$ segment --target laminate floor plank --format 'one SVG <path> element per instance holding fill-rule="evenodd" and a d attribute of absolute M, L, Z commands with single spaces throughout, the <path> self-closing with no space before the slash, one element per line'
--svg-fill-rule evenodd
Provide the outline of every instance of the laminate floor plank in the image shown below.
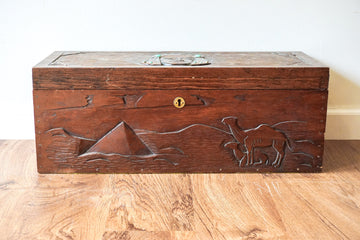
<path fill-rule="evenodd" d="M 4 140 L 0 144 L 0 239 L 148 239 L 296 239 L 360 239 L 360 141 L 326 141 L 323 173 L 248 174 L 241 173 L 233 174 L 51 174 L 45 175 L 37 173 L 34 140 Z"/>

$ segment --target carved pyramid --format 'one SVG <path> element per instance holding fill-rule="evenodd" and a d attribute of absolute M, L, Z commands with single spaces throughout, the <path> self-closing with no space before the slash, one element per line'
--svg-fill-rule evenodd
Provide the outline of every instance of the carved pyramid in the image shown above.
<path fill-rule="evenodd" d="M 152 153 L 147 147 L 139 138 L 130 126 L 123 121 L 111 130 L 104 136 L 100 139 L 91 147 L 87 151 L 87 153 L 94 152 L 102 153 L 107 154 L 111 154 L 113 153 L 125 155 L 148 155 Z"/>

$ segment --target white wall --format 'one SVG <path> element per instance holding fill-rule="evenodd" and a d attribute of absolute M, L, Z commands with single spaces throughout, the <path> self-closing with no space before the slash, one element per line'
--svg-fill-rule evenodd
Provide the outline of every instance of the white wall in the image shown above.
<path fill-rule="evenodd" d="M 184 0 L 178 1 L 150 0 L 103 0 L 99 1 L 81 0 L 42 1 L 2 0 L 0 6 L 0 139 L 21 138 L 34 138 L 32 103 L 32 90 L 31 67 L 55 50 L 156 50 L 229 51 L 302 51 L 319 60 L 331 68 L 329 111 L 327 138 L 360 138 L 360 42 L 360 0 L 288 0 Z"/>

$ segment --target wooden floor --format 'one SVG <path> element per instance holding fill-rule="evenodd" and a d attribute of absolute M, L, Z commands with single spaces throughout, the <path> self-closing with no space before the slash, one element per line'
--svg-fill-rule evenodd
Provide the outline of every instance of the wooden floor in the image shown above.
<path fill-rule="evenodd" d="M 32 140 L 20 141 L 0 141 L 0 239 L 86 239 L 222 239 L 360 239 L 360 141 L 326 141 L 323 173 L 313 174 L 183 174 L 113 175 L 78 174 L 66 175 L 39 175 L 36 170 L 35 146 Z"/>

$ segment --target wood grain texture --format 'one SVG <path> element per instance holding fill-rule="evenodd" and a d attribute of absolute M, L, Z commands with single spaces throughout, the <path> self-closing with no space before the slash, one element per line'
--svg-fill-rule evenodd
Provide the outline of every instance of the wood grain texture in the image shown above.
<path fill-rule="evenodd" d="M 158 53 L 150 52 L 55 52 L 33 68 L 33 79 L 38 169 L 40 173 L 78 173 L 95 172 L 104 173 L 215 172 L 287 172 L 294 171 L 313 172 L 321 170 L 326 111 L 329 69 L 301 52 L 208 52 L 196 54 L 188 52 L 176 53 L 162 52 Z M 165 65 L 149 66 L 143 62 L 155 54 L 156 62 L 191 63 L 200 56 L 206 58 L 206 66 Z M 185 98 L 185 108 L 177 109 L 172 104 L 176 97 Z"/>
<path fill-rule="evenodd" d="M 328 68 L 277 68 L 222 68 L 211 69 L 205 67 L 195 67 L 184 69 L 180 67 L 175 67 L 171 68 L 167 67 L 127 68 L 33 68 L 33 89 L 99 89 L 103 90 L 120 89 L 142 90 L 147 89 L 181 89 L 185 90 L 190 89 L 307 89 L 322 90 L 327 89 L 329 72 Z"/>
<path fill-rule="evenodd" d="M 325 145 L 323 173 L 261 174 L 102 174 L 41 175 L 36 172 L 35 141 L 9 140 L 0 142 L 0 239 L 14 240 L 31 239 L 160 239 L 287 239 L 358 239 L 360 235 L 360 141 L 326 141 Z"/>
<path fill-rule="evenodd" d="M 159 67 L 146 65 L 142 62 L 157 53 L 153 52 L 55 52 L 33 68 L 33 89 L 132 89 L 136 90 L 153 89 L 318 89 L 325 90 L 328 85 L 329 69 L 303 53 L 299 52 L 215 52 L 199 53 L 211 59 L 212 64 L 204 66 L 163 66 Z"/>
<path fill-rule="evenodd" d="M 96 172 L 107 173 L 212 172 L 244 172 L 248 171 L 259 172 L 320 171 L 321 167 L 326 113 L 327 91 L 320 91 L 262 90 L 190 90 L 186 91 L 176 90 L 148 90 L 144 91 L 116 90 L 34 90 L 34 97 L 39 173 L 53 173 Z M 182 95 L 186 103 L 184 108 L 178 109 L 173 106 L 173 99 Z"/>

